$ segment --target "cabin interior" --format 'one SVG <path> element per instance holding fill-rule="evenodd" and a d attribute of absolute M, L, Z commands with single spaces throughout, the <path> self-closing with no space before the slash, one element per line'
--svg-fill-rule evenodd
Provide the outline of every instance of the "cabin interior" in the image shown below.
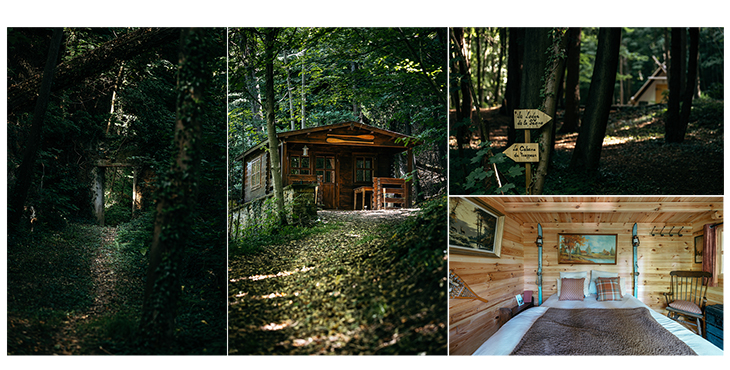
<path fill-rule="evenodd" d="M 470 197 L 470 201 L 504 215 L 500 257 L 489 257 L 457 253 L 450 249 L 448 267 L 482 299 L 449 299 L 449 354 L 454 355 L 470 355 L 498 330 L 499 308 L 517 306 L 515 295 L 531 290 L 537 306 L 537 291 L 538 250 L 536 243 L 538 223 L 543 229 L 543 301 L 557 292 L 557 282 L 560 272 L 587 271 L 594 270 L 618 272 L 624 293 L 633 294 L 633 264 L 632 227 L 636 223 L 640 243 L 637 249 L 638 273 L 638 298 L 653 310 L 666 315 L 663 292 L 669 292 L 671 270 L 701 271 L 703 266 L 695 259 L 695 238 L 704 234 L 705 224 L 714 224 L 718 235 L 718 263 L 722 265 L 722 197 Z M 593 234 L 617 234 L 616 264 L 572 264 L 558 263 L 558 237 L 560 233 Z M 724 274 L 718 274 L 718 286 L 707 288 L 707 305 L 723 304 Z"/>

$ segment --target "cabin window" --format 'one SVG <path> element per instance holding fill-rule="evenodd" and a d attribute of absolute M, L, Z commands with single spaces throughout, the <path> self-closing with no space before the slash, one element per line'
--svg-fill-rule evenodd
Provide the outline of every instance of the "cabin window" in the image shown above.
<path fill-rule="evenodd" d="M 322 176 L 323 180 L 322 181 L 326 183 L 335 183 L 335 161 L 334 156 L 320 156 L 316 158 L 315 163 L 315 167 L 316 175 Z"/>
<path fill-rule="evenodd" d="M 297 174 L 308 175 L 311 174 L 310 159 L 311 158 L 297 155 L 291 155 L 290 158 L 290 174 Z"/>
<path fill-rule="evenodd" d="M 355 157 L 355 182 L 372 182 L 374 166 L 375 161 L 373 157 Z"/>
<path fill-rule="evenodd" d="M 259 157 L 254 159 L 251 163 L 251 172 L 250 176 L 251 182 L 251 189 L 258 189 L 261 185 L 261 157 Z"/>

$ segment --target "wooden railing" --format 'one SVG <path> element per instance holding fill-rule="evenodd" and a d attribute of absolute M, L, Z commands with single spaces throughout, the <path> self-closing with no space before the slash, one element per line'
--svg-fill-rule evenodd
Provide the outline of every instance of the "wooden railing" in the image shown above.
<path fill-rule="evenodd" d="M 373 177 L 373 184 L 374 209 L 392 209 L 403 208 L 409 205 L 408 192 L 405 190 L 407 185 L 405 179 L 378 177 Z"/>

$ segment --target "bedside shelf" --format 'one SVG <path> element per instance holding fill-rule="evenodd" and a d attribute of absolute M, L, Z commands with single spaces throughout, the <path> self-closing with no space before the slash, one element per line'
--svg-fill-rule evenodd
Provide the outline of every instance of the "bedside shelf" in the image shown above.
<path fill-rule="evenodd" d="M 508 321 L 513 317 L 517 315 L 523 311 L 529 308 L 534 307 L 534 301 L 525 303 L 521 306 L 507 307 L 503 307 L 499 309 L 498 326 L 501 327 Z"/>

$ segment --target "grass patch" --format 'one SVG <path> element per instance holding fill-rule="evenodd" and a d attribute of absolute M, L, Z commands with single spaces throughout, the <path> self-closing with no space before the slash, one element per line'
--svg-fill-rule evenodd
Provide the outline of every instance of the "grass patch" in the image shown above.
<path fill-rule="evenodd" d="M 272 245 L 279 245 L 304 238 L 313 235 L 326 233 L 341 226 L 339 223 L 319 223 L 312 227 L 300 226 L 292 226 L 290 225 L 284 226 L 271 232 L 263 232 L 258 234 L 232 241 L 229 246 L 229 251 L 230 257 L 246 256 L 255 255 L 263 252 L 265 246 Z"/>

